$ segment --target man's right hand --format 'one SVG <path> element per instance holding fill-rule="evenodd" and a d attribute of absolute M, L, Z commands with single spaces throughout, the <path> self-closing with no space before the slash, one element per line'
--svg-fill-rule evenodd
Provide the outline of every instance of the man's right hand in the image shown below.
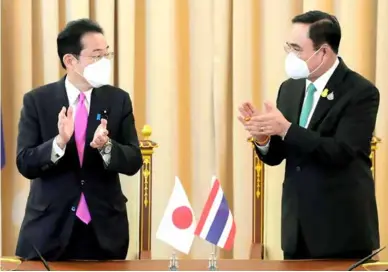
<path fill-rule="evenodd" d="M 239 109 L 241 116 L 238 117 L 239 121 L 245 126 L 248 121 L 254 116 L 260 115 L 259 114 L 259 113 L 255 107 L 249 102 L 245 102 L 247 103 L 243 103 L 239 108 Z M 268 136 L 263 134 L 259 134 L 261 135 L 251 135 L 255 140 L 255 141 L 259 143 L 264 142 L 268 139 Z"/>
<path fill-rule="evenodd" d="M 58 115 L 58 128 L 59 134 L 56 138 L 56 142 L 58 146 L 62 149 L 64 149 L 67 143 L 68 143 L 74 132 L 74 126 L 73 111 L 72 107 L 68 107 L 67 112 L 65 107 L 64 106 Z"/>

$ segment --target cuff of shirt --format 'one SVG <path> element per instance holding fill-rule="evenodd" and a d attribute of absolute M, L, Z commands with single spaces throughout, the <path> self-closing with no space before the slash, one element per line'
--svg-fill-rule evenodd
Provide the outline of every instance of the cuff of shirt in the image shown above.
<path fill-rule="evenodd" d="M 254 143 L 258 149 L 259 151 L 262 155 L 266 155 L 268 153 L 270 141 L 270 139 L 266 144 L 261 146 L 262 145 L 260 145 L 256 142 L 254 142 Z"/>
<path fill-rule="evenodd" d="M 102 154 L 102 152 L 100 152 L 100 156 L 101 155 L 104 162 L 105 167 L 108 167 L 110 163 L 111 155 L 112 154 Z"/>
<path fill-rule="evenodd" d="M 282 134 L 284 135 L 281 135 L 281 139 L 284 140 L 288 132 L 289 128 Z"/>
<path fill-rule="evenodd" d="M 111 158 L 111 153 L 105 153 L 103 152 L 103 148 L 102 148 L 98 150 L 103 160 L 105 168 L 107 168 L 109 166 Z"/>
<path fill-rule="evenodd" d="M 56 139 L 53 140 L 53 141 L 51 157 L 51 161 L 54 163 L 55 163 L 61 158 L 62 158 L 65 153 L 66 147 L 66 145 L 63 150 L 59 147 L 56 141 Z"/>

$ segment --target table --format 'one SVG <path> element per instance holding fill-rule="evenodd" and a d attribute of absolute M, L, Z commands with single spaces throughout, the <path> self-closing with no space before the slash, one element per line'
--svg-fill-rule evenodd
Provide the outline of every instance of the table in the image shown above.
<path fill-rule="evenodd" d="M 336 261 L 324 260 L 283 261 L 244 260 L 218 260 L 219 270 L 230 271 L 255 270 L 257 271 L 264 270 L 280 271 L 284 270 L 303 271 L 308 271 L 338 270 L 346 271 L 351 264 L 356 262 L 352 260 L 340 260 Z M 105 271 L 109 270 L 124 271 L 168 271 L 169 260 L 131 260 L 129 261 L 107 261 L 95 262 L 88 261 L 66 262 L 53 262 L 49 263 L 51 270 L 56 271 L 64 270 L 71 271 Z M 179 260 L 179 271 L 187 271 L 192 270 L 201 271 L 207 271 L 208 260 Z M 29 270 L 36 271 L 45 269 L 42 263 L 37 261 L 28 261 L 21 264 L 18 270 Z M 366 271 L 361 266 L 356 270 L 361 270 Z"/>

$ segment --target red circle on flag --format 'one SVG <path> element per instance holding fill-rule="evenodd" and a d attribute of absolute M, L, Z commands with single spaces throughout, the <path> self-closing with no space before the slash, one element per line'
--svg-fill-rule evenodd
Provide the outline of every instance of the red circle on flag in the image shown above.
<path fill-rule="evenodd" d="M 189 228 L 192 224 L 193 220 L 193 216 L 191 211 L 189 207 L 185 206 L 180 206 L 173 211 L 172 216 L 172 221 L 175 227 L 176 227 L 179 229 L 185 229 Z"/>

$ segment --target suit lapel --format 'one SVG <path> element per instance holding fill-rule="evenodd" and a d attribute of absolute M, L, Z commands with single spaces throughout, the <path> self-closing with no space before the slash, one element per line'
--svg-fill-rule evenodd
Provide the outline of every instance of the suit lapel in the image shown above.
<path fill-rule="evenodd" d="M 323 118 L 331 107 L 334 102 L 334 99 L 330 100 L 326 97 L 324 97 L 320 96 L 316 107 L 311 118 L 310 122 L 308 126 L 309 129 L 314 129 Z M 333 88 L 329 88 L 329 83 L 325 88 L 329 89 L 328 94 L 329 94 L 333 95 L 334 93 Z"/>
<path fill-rule="evenodd" d="M 58 120 L 58 116 L 59 112 L 63 109 L 61 108 L 64 107 L 66 108 L 66 111 L 69 107 L 69 102 L 65 86 L 65 82 L 66 76 L 61 79 L 61 80 L 57 82 L 57 91 L 55 97 L 55 103 L 52 104 L 55 105 L 55 113 L 56 111 L 55 120 L 55 124 L 57 124 Z M 70 143 L 75 141 L 74 136 L 74 132 L 73 135 L 70 140 Z"/>
<path fill-rule="evenodd" d="M 100 125 L 101 121 L 97 116 L 105 110 L 107 109 L 107 101 L 109 101 L 107 96 L 107 92 L 104 92 L 104 87 L 100 87 L 102 88 L 97 88 L 93 89 L 91 96 L 90 105 L 90 109 L 88 119 L 88 123 L 86 133 L 86 137 L 84 155 L 84 159 L 83 166 L 88 159 L 89 156 L 93 154 L 93 152 L 97 152 L 97 150 L 90 147 L 90 143 L 92 142 L 96 128 Z"/>
<path fill-rule="evenodd" d="M 299 124 L 299 118 L 305 94 L 305 80 L 296 80 L 293 87 L 291 87 L 292 91 L 290 91 L 288 102 L 289 102 L 289 106 L 286 107 L 290 110 L 285 112 L 290 112 L 288 117 L 290 122 L 292 123 Z"/>
<path fill-rule="evenodd" d="M 97 119 L 97 115 L 102 111 L 103 107 L 103 102 L 101 88 L 97 88 L 92 91 L 90 103 L 90 109 L 88 118 L 88 122 L 86 134 L 86 142 L 85 146 L 89 145 L 92 140 L 94 136 L 94 134 L 101 121 Z"/>
<path fill-rule="evenodd" d="M 57 114 L 57 116 L 62 108 L 62 107 L 66 107 L 66 110 L 69 106 L 69 103 L 66 91 L 65 84 L 65 77 L 58 81 L 57 84 L 57 90 L 55 96 L 55 102 L 54 104 L 56 108 Z"/>
<path fill-rule="evenodd" d="M 329 110 L 338 100 L 342 94 L 343 88 L 340 86 L 346 73 L 348 69 L 340 57 L 340 62 L 338 66 L 329 80 L 325 87 L 328 91 L 328 95 L 325 97 L 320 96 L 318 103 L 312 116 L 310 122 L 308 126 L 309 129 L 315 129 L 324 118 Z M 332 99 L 328 99 L 331 95 Z"/>
<path fill-rule="evenodd" d="M 54 119 L 53 123 L 57 124 L 58 121 L 58 115 L 62 107 L 69 108 L 69 102 L 65 86 L 65 82 L 66 76 L 57 82 L 57 86 L 55 96 L 55 102 L 51 103 L 54 105 L 55 109 L 55 114 L 53 114 Z M 69 156 L 71 157 L 76 156 L 77 160 L 71 162 L 74 162 L 74 167 L 78 167 L 80 166 L 78 158 L 78 155 L 75 142 L 75 137 L 74 132 L 73 134 L 67 145 L 66 150 L 65 156 Z M 57 125 L 56 124 L 55 130 L 56 128 L 56 133 L 58 133 Z"/>

